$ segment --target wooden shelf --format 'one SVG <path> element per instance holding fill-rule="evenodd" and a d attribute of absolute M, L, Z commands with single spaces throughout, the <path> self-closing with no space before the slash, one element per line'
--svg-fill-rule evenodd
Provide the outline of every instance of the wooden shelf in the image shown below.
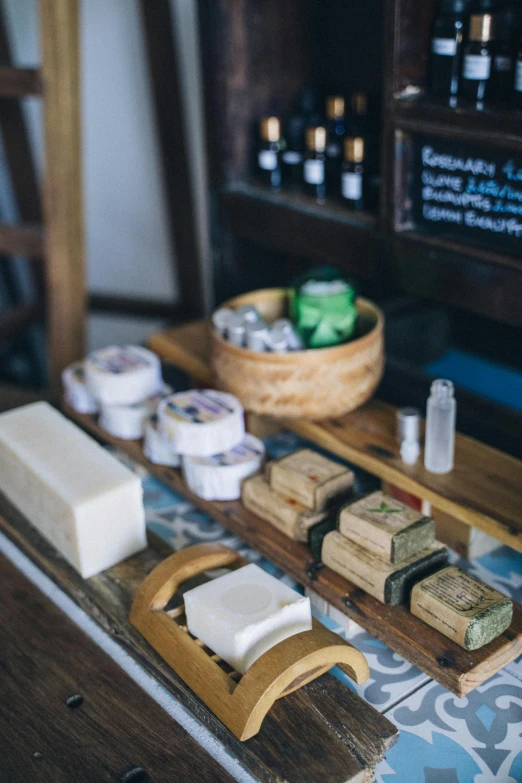
<path fill-rule="evenodd" d="M 300 583 L 311 588 L 330 603 L 375 636 L 458 696 L 468 693 L 522 653 L 522 607 L 516 604 L 511 629 L 478 651 L 466 651 L 412 615 L 406 606 L 386 606 L 326 567 L 318 567 L 310 550 L 304 545 L 291 540 L 268 523 L 246 510 L 239 501 L 219 502 L 202 500 L 188 489 L 179 470 L 151 464 L 144 456 L 141 441 L 123 441 L 112 436 L 98 426 L 95 416 L 78 414 L 65 405 L 64 412 L 100 440 L 117 446 L 163 481 L 249 544 Z"/>
<path fill-rule="evenodd" d="M 151 571 L 173 551 L 167 544 L 152 534 L 148 533 L 148 547 L 142 552 L 85 581 L 34 528 L 0 494 L 0 529 L 96 623 L 157 682 L 158 687 L 169 693 L 193 715 L 255 779 L 263 783 L 343 783 L 371 779 L 362 773 L 362 767 L 372 770 L 399 737 L 396 727 L 345 685 L 328 673 L 275 703 L 264 721 L 259 734 L 246 742 L 240 742 L 195 695 L 129 622 L 129 613 L 136 590 Z M 169 736 L 158 732 L 158 741 L 169 744 Z M 186 780 L 186 776 L 170 774 L 171 779 Z M 180 727 L 172 721 L 171 731 L 176 733 Z M 75 780 L 86 780 L 85 775 L 74 775 Z M 185 589 L 197 585 L 187 582 Z"/>
<path fill-rule="evenodd" d="M 416 99 L 396 98 L 392 104 L 392 113 L 394 124 L 402 129 L 430 133 L 438 133 L 467 138 L 478 143 L 498 144 L 504 147 L 522 148 L 522 112 L 515 109 L 492 107 L 479 111 L 470 106 L 460 105 L 454 108 L 423 95 Z"/>
<path fill-rule="evenodd" d="M 377 217 L 368 213 L 352 212 L 331 200 L 322 206 L 310 198 L 297 193 L 287 192 L 273 193 L 268 189 L 257 185 L 239 184 L 223 188 L 222 198 L 225 215 L 229 227 L 234 234 L 255 241 L 270 249 L 321 261 L 328 259 L 350 269 L 351 273 L 366 278 L 374 276 L 378 262 L 378 252 L 382 245 L 377 233 Z M 368 264 L 368 255 L 372 260 Z"/>
<path fill-rule="evenodd" d="M 415 466 L 407 466 L 402 462 L 396 437 L 395 408 L 374 399 L 361 408 L 340 419 L 318 422 L 286 420 L 284 426 L 351 462 L 419 497 L 428 500 L 435 507 L 467 524 L 478 528 L 517 550 L 522 552 L 522 462 L 457 432 L 455 467 L 449 474 L 438 475 L 425 471 L 421 459 Z M 212 383 L 207 322 L 202 321 L 180 328 L 175 328 L 153 336 L 149 341 L 150 347 L 164 359 L 187 371 L 201 383 Z"/>

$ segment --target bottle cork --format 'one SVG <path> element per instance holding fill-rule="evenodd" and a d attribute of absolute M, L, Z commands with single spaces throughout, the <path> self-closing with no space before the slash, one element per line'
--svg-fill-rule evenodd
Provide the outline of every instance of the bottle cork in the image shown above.
<path fill-rule="evenodd" d="M 324 564 L 383 603 L 389 605 L 397 605 L 408 601 L 411 588 L 415 582 L 441 568 L 447 561 L 447 549 L 437 542 L 399 564 L 391 564 L 346 538 L 339 531 L 334 531 L 325 536 L 322 549 L 322 560 Z"/>
<path fill-rule="evenodd" d="M 500 635 L 510 626 L 513 612 L 513 604 L 510 599 L 471 575 L 464 572 L 454 566 L 450 566 L 418 582 L 412 590 L 410 612 L 467 650 L 479 649 Z"/>
<path fill-rule="evenodd" d="M 354 475 L 352 471 L 336 462 L 325 457 L 312 449 L 302 449 L 269 464 L 269 479 L 271 488 L 287 497 L 292 498 L 311 510 L 324 510 L 337 495 L 351 491 L 354 480 Z"/>
<path fill-rule="evenodd" d="M 272 489 L 263 475 L 259 474 L 245 480 L 242 485 L 241 499 L 243 504 L 247 509 L 271 524 L 290 538 L 304 543 L 308 542 L 309 532 L 315 525 L 325 520 L 327 512 L 311 511 L 295 500 L 281 495 Z"/>
<path fill-rule="evenodd" d="M 389 563 L 396 564 L 407 560 L 412 556 L 433 545 L 435 540 L 435 525 L 432 519 L 381 491 L 377 491 L 347 505 L 342 508 L 339 517 L 339 531 L 346 537 Z"/>

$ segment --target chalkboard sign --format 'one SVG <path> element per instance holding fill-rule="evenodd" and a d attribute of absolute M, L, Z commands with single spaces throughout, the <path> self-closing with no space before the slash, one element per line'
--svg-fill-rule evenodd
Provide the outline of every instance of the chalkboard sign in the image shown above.
<path fill-rule="evenodd" d="M 419 135 L 413 136 L 412 206 L 412 215 L 416 230 L 428 231 L 439 236 L 484 245 L 496 250 L 503 250 L 517 256 L 522 256 L 522 156 L 513 154 L 510 150 L 488 149 L 465 143 Z"/>

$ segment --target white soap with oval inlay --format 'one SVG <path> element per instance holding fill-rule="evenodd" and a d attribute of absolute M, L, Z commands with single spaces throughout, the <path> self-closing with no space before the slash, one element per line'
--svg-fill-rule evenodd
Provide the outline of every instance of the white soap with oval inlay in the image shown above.
<path fill-rule="evenodd" d="M 184 593 L 188 630 L 239 673 L 245 673 L 260 656 L 276 644 L 293 635 L 312 629 L 312 622 L 310 601 L 254 564 L 250 564 Z"/>
<path fill-rule="evenodd" d="M 99 403 L 105 405 L 130 405 L 137 403 L 158 392 L 162 384 L 161 367 L 158 357 L 150 351 L 139 346 L 126 345 L 124 346 L 111 346 L 95 351 L 88 355 L 84 363 L 85 379 L 88 389 Z"/>

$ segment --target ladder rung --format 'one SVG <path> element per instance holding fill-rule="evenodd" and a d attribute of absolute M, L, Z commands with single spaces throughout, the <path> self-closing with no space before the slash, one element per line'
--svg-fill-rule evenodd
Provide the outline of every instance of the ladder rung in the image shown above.
<path fill-rule="evenodd" d="M 0 316 L 0 340 L 3 341 L 19 335 L 21 329 L 37 320 L 41 315 L 41 308 L 37 303 L 32 303 L 11 308 Z"/>
<path fill-rule="evenodd" d="M 19 98 L 31 95 L 40 95 L 42 92 L 42 83 L 40 70 L 35 68 L 18 68 L 4 65 L 0 65 L 0 97 L 7 98 Z"/>
<path fill-rule="evenodd" d="M 29 258 L 42 258 L 44 254 L 44 235 L 42 227 L 38 225 L 28 224 L 13 225 L 9 224 L 0 224 L 0 254 L 12 256 L 15 255 L 25 256 Z"/>

